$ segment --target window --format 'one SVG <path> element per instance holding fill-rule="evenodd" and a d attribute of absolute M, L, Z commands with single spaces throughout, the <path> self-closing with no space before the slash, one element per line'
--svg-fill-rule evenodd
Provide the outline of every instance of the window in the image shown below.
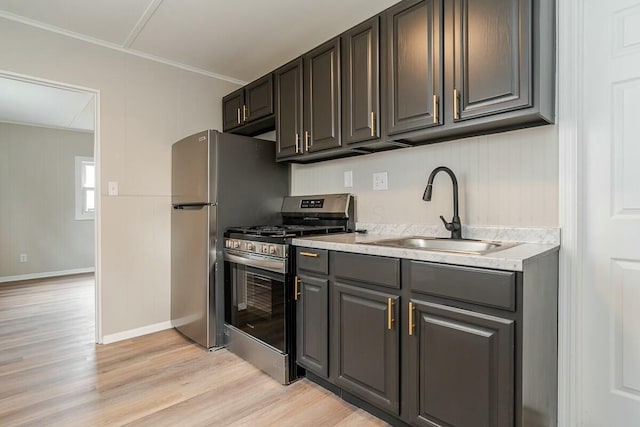
<path fill-rule="evenodd" d="M 75 183 L 76 203 L 75 216 L 76 220 L 85 220 L 94 219 L 95 205 L 95 172 L 94 159 L 91 157 L 83 157 L 75 156 Z"/>

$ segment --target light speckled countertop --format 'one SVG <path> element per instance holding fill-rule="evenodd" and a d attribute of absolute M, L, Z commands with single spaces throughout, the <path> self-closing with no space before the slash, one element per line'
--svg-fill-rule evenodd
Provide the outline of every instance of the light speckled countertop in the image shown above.
<path fill-rule="evenodd" d="M 559 250 L 559 243 L 555 242 L 549 243 L 520 243 L 515 246 L 481 255 L 466 254 L 447 252 L 397 248 L 362 243 L 391 238 L 406 237 L 406 234 L 369 234 L 349 233 L 347 234 L 336 234 L 311 237 L 293 238 L 292 245 L 314 248 L 373 255 L 417 260 L 459 265 L 517 271 L 522 271 L 527 262 L 550 252 Z"/>

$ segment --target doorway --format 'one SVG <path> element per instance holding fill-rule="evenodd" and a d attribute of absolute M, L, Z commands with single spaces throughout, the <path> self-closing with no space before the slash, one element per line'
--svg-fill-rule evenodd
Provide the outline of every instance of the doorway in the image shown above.
<path fill-rule="evenodd" d="M 87 88 L 6 72 L 0 70 L 0 149 L 5 151 L 0 158 L 0 180 L 3 184 L 0 221 L 3 237 L 1 245 L 0 286 L 6 286 L 10 282 L 17 282 L 69 277 L 80 274 L 87 274 L 95 284 L 93 303 L 95 322 L 95 342 L 101 342 L 100 241 L 100 196 L 99 115 L 99 91 Z"/>

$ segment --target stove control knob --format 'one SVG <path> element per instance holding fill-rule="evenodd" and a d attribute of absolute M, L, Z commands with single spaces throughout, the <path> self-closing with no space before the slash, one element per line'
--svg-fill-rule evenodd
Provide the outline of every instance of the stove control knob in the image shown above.
<path fill-rule="evenodd" d="M 249 242 L 249 243 L 246 244 L 246 250 L 250 251 L 254 251 L 255 250 L 255 246 L 254 244 Z"/>
<path fill-rule="evenodd" d="M 262 253 L 267 254 L 269 250 L 268 245 L 262 245 L 261 250 Z"/>
<path fill-rule="evenodd" d="M 240 248 L 240 242 L 238 241 L 233 241 L 232 244 L 233 244 L 233 248 L 236 249 Z"/>
<path fill-rule="evenodd" d="M 274 255 L 276 254 L 276 247 L 272 245 L 270 245 L 269 248 L 269 254 Z"/>

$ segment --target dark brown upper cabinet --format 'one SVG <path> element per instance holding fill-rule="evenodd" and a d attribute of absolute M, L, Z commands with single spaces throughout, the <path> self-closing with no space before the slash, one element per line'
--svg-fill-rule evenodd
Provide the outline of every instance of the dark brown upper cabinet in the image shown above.
<path fill-rule="evenodd" d="M 273 102 L 273 78 L 272 74 L 269 74 L 251 83 L 245 87 L 245 109 L 246 113 L 244 117 L 245 122 L 251 122 L 273 114 L 274 113 Z"/>
<path fill-rule="evenodd" d="M 340 38 L 335 38 L 286 65 L 275 72 L 276 84 L 276 122 L 277 160 L 302 160 L 312 154 L 329 149 L 341 147 L 340 48 Z"/>
<path fill-rule="evenodd" d="M 345 144 L 350 144 L 378 139 L 381 137 L 380 113 L 380 74 L 379 17 L 377 16 L 342 34 L 342 95 L 343 99 L 342 122 L 342 137 Z"/>
<path fill-rule="evenodd" d="M 412 0 L 402 2 L 387 10 L 385 14 L 387 53 L 386 63 L 387 69 L 387 100 L 388 134 L 390 135 L 442 125 L 441 104 L 443 89 L 442 63 L 443 53 L 442 24 L 442 0 Z"/>
<path fill-rule="evenodd" d="M 481 134 L 493 133 L 554 122 L 555 60 L 554 0 L 540 0 L 534 4 L 531 0 L 404 0 L 384 12 L 384 19 L 387 49 L 385 86 L 389 139 L 406 144 L 430 143 Z"/>
<path fill-rule="evenodd" d="M 304 55 L 304 144 L 303 151 L 311 153 L 332 148 L 337 148 L 341 146 L 341 124 L 340 49 L 340 38 L 335 38 Z"/>
<path fill-rule="evenodd" d="M 224 97 L 223 98 L 223 131 L 228 132 L 243 125 L 242 114 L 242 109 L 244 105 L 244 88 L 241 88 Z"/>
<path fill-rule="evenodd" d="M 259 133 L 273 129 L 274 125 L 273 88 L 273 76 L 271 73 L 228 95 L 223 98 L 223 131 L 247 135 L 255 135 Z"/>
<path fill-rule="evenodd" d="M 553 123 L 555 116 L 555 0 L 404 0 L 277 70 L 275 77 L 277 160 L 303 163 L 441 141 Z M 254 120 L 260 107 L 255 108 L 245 89 L 242 93 L 234 92 L 226 97 L 223 110 L 225 129 L 237 133 L 249 128 L 252 122 L 245 123 L 245 109 L 249 120 Z"/>
<path fill-rule="evenodd" d="M 275 90 L 276 120 L 276 157 L 279 159 L 292 157 L 301 153 L 300 140 L 300 136 L 302 132 L 303 106 L 303 62 L 301 57 L 275 71 Z"/>
<path fill-rule="evenodd" d="M 465 120 L 532 106 L 531 88 L 532 46 L 531 33 L 532 13 L 530 0 L 490 0 L 481 2 L 469 0 L 453 0 L 453 41 L 452 45 L 453 71 L 453 92 L 449 94 L 454 111 L 453 121 Z"/>

